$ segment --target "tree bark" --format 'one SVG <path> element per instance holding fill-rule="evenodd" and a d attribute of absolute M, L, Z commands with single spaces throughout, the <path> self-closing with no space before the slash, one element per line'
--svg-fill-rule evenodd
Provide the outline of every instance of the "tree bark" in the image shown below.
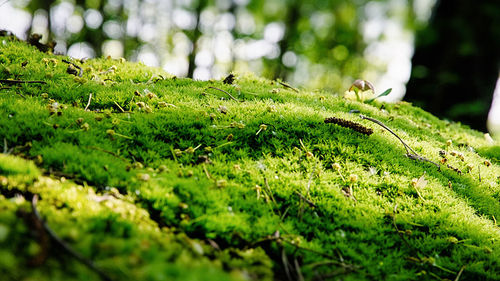
<path fill-rule="evenodd" d="M 433 16 L 427 28 L 417 33 L 415 54 L 412 60 L 413 67 L 412 75 L 408 84 L 405 99 L 423 108 L 440 117 L 462 122 L 475 129 L 486 131 L 486 122 L 496 82 L 499 76 L 500 62 L 500 1 L 494 0 L 471 1 L 467 0 L 441 0 L 436 4 Z"/>

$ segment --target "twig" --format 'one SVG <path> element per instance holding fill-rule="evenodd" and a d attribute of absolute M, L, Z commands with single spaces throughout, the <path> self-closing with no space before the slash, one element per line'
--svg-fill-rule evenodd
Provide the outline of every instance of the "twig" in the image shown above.
<path fill-rule="evenodd" d="M 112 280 L 110 277 L 94 264 L 94 262 L 84 257 L 77 252 L 72 248 L 55 233 L 46 223 L 41 217 L 37 209 L 38 194 L 34 194 L 32 200 L 32 208 L 37 220 L 41 222 L 43 227 L 53 240 L 58 244 L 68 253 L 80 262 L 87 266 L 87 267 L 95 272 L 104 280 L 108 281 Z"/>
<path fill-rule="evenodd" d="M 78 76 L 81 77 L 83 76 L 83 69 L 79 66 L 72 62 L 68 61 L 64 59 L 62 61 L 73 66 L 78 69 L 79 69 L 79 71 Z"/>
<path fill-rule="evenodd" d="M 358 132 L 369 136 L 373 133 L 373 129 L 365 127 L 358 123 L 347 120 L 341 118 L 333 117 L 329 117 L 324 120 L 325 123 L 331 123 L 347 128 L 349 128 Z"/>
<path fill-rule="evenodd" d="M 88 102 L 85 108 L 84 107 L 84 111 L 87 111 L 89 106 L 91 102 L 92 97 L 92 93 L 89 93 L 89 97 Z"/>
<path fill-rule="evenodd" d="M 18 84 L 24 84 L 22 83 L 29 84 L 33 84 L 37 83 L 42 84 L 48 84 L 44 81 L 39 81 L 21 80 L 14 80 L 6 79 L 8 80 L 2 79 L 0 79 L 0 83 L 9 85 Z"/>
<path fill-rule="evenodd" d="M 4 149 L 3 153 L 6 154 L 7 154 L 8 150 L 8 147 L 6 138 L 3 139 L 4 145 Z"/>
<path fill-rule="evenodd" d="M 300 266 L 297 259 L 295 257 L 294 259 L 294 263 L 297 275 L 297 277 L 298 281 L 304 281 L 304 278 L 302 274 Z"/>
<path fill-rule="evenodd" d="M 453 280 L 455 281 L 459 281 L 459 279 L 461 275 L 465 268 L 465 265 L 463 265 L 457 275 L 455 279 Z"/>
<path fill-rule="evenodd" d="M 299 90 L 283 82 L 280 81 L 276 81 L 283 86 L 292 90 L 298 93 L 299 91 Z"/>
<path fill-rule="evenodd" d="M 376 119 L 362 115 L 360 115 L 360 119 L 365 119 L 375 123 L 379 125 L 388 131 L 392 134 L 402 143 L 405 148 L 406 152 L 406 156 L 414 160 L 418 160 L 431 163 L 435 165 L 438 169 L 440 169 L 440 165 L 426 158 L 421 156 L 417 153 L 408 145 L 393 131 L 383 123 L 380 121 Z"/>
<path fill-rule="evenodd" d="M 125 112 L 123 108 L 115 101 L 113 101 L 115 104 L 121 111 L 123 114 Z"/>
<path fill-rule="evenodd" d="M 318 208 L 318 206 L 310 200 L 304 197 L 300 192 L 296 191 L 293 192 L 296 194 L 303 200 L 311 207 Z"/>
<path fill-rule="evenodd" d="M 316 170 L 317 164 L 317 163 L 316 161 L 314 168 L 313 166 L 313 170 L 310 174 L 310 175 L 306 189 L 307 193 L 307 194 L 310 198 L 310 188 L 314 174 Z"/>
<path fill-rule="evenodd" d="M 289 266 L 290 267 L 286 253 L 284 248 L 282 248 L 282 261 L 285 271 L 286 275 L 288 279 L 288 280 L 292 281 L 293 280 L 291 276 L 290 270 Z"/>
<path fill-rule="evenodd" d="M 228 92 L 224 90 L 211 86 L 209 87 L 207 87 L 213 89 L 218 90 L 228 95 L 229 97 L 238 102 L 243 102 L 241 101 L 240 101 L 234 97 Z"/>
<path fill-rule="evenodd" d="M 26 97 L 20 93 L 16 91 L 15 92 L 15 93 L 22 97 L 24 99 L 26 99 Z"/>

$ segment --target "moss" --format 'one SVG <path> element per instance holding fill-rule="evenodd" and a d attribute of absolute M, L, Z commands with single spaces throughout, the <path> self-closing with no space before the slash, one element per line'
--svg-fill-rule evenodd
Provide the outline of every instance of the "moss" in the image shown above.
<path fill-rule="evenodd" d="M 40 80 L 48 83 L 4 84 L 0 94 L 0 138 L 8 155 L 0 155 L 0 273 L 9 280 L 32 279 L 40 280 L 97 279 L 97 274 L 67 254 L 38 227 L 30 203 L 33 194 L 39 195 L 38 211 L 54 232 L 79 253 L 92 261 L 113 280 L 282 280 L 286 279 L 403 280 L 455 279 L 463 267 L 462 280 L 499 280 L 500 230 L 495 220 L 500 217 L 498 143 L 492 144 L 480 133 L 458 124 L 441 120 L 408 103 L 386 104 L 375 101 L 369 104 L 344 99 L 333 93 L 289 90 L 276 82 L 238 73 L 232 86 L 216 80 L 206 82 L 175 78 L 161 70 L 119 60 L 95 59 L 84 62 L 72 61 L 84 69 L 82 78 L 66 73 L 68 58 L 40 52 L 22 42 L 2 37 L 0 79 Z M 433 164 L 408 158 L 399 140 L 376 124 L 360 119 L 351 109 L 384 122 L 421 156 L 442 164 L 439 170 Z M 357 123 L 374 131 L 369 137 L 349 128 L 323 122 L 332 117 Z"/>

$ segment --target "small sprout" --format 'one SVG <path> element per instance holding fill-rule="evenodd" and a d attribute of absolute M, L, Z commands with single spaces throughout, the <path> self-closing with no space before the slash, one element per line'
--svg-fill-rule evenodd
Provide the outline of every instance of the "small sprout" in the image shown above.
<path fill-rule="evenodd" d="M 280 89 L 278 88 L 273 88 L 271 91 L 272 94 L 276 94 L 280 92 Z"/>
<path fill-rule="evenodd" d="M 138 174 L 138 176 L 139 180 L 144 181 L 149 181 L 150 179 L 150 175 L 146 173 L 142 173 Z"/>
<path fill-rule="evenodd" d="M 176 157 L 178 157 L 182 156 L 182 151 L 179 149 L 174 149 L 174 153 Z"/>
<path fill-rule="evenodd" d="M 452 144 L 452 140 L 447 140 L 446 142 L 446 146 L 450 147 Z"/>
<path fill-rule="evenodd" d="M 456 151 L 452 151 L 451 150 L 450 155 L 455 156 L 459 155 L 458 154 L 458 152 Z"/>
<path fill-rule="evenodd" d="M 54 122 L 53 127 L 54 129 L 58 129 L 59 128 L 59 124 L 55 123 Z"/>
<path fill-rule="evenodd" d="M 35 163 L 38 165 L 41 165 L 43 163 L 43 159 L 42 155 L 37 155 L 35 159 Z"/>
<path fill-rule="evenodd" d="M 84 131 L 88 131 L 90 129 L 90 125 L 87 123 L 83 123 L 85 124 L 82 124 L 80 128 Z"/>
<path fill-rule="evenodd" d="M 162 164 L 162 166 L 161 164 L 158 168 L 158 170 L 161 174 L 161 172 L 164 172 L 168 171 L 168 170 L 167 166 Z"/>
<path fill-rule="evenodd" d="M 227 114 L 228 110 L 226 106 L 219 106 L 218 111 L 223 114 Z"/>
<path fill-rule="evenodd" d="M 235 138 L 234 137 L 233 134 L 229 134 L 226 138 L 226 140 L 231 141 Z"/>
<path fill-rule="evenodd" d="M 47 99 L 49 95 L 47 94 L 49 93 L 42 93 L 41 96 L 42 98 Z"/>
<path fill-rule="evenodd" d="M 134 93 L 135 96 L 142 97 L 142 95 L 137 89 Z"/>
<path fill-rule="evenodd" d="M 137 102 L 136 105 L 140 108 L 145 108 L 146 106 L 147 105 L 143 102 Z"/>
<path fill-rule="evenodd" d="M 351 174 L 349 177 L 349 182 L 352 183 L 356 183 L 358 180 L 358 176 L 355 174 Z"/>
<path fill-rule="evenodd" d="M 233 167 L 235 170 L 241 170 L 241 168 L 239 164 L 234 164 Z"/>
<path fill-rule="evenodd" d="M 212 147 L 210 146 L 208 146 L 204 148 L 205 152 L 209 152 L 207 153 L 212 152 Z"/>
<path fill-rule="evenodd" d="M 192 177 L 194 174 L 193 170 L 189 170 L 187 171 L 185 176 L 188 177 Z"/>
<path fill-rule="evenodd" d="M 151 92 L 149 92 L 145 95 L 150 99 L 157 98 L 157 95 Z"/>
<path fill-rule="evenodd" d="M 267 129 L 267 125 L 265 124 L 261 124 L 259 127 L 259 129 L 256 134 L 257 135 L 262 131 L 268 130 Z"/>
<path fill-rule="evenodd" d="M 256 190 L 257 196 L 257 200 L 259 200 L 261 196 L 261 193 L 260 195 L 262 188 L 258 185 L 256 185 L 254 189 Z"/>
<path fill-rule="evenodd" d="M 472 171 L 474 166 L 472 164 L 468 164 L 467 167 L 466 166 L 468 172 Z"/>
<path fill-rule="evenodd" d="M 310 158 L 314 157 L 313 153 L 309 151 L 306 152 L 306 157 L 309 158 Z"/>
<path fill-rule="evenodd" d="M 320 96 L 319 99 L 320 101 L 324 101 L 326 99 L 325 96 Z"/>
<path fill-rule="evenodd" d="M 144 167 L 142 163 L 140 162 L 134 162 L 132 165 L 133 168 L 136 169 L 143 169 Z"/>
<path fill-rule="evenodd" d="M 273 113 L 277 111 L 276 107 L 275 105 L 271 105 L 267 107 L 267 111 L 271 113 Z"/>
<path fill-rule="evenodd" d="M 189 154 L 194 154 L 195 150 L 193 147 L 189 147 L 184 151 Z"/>
<path fill-rule="evenodd" d="M 103 117 L 98 115 L 96 116 L 95 117 L 96 122 L 97 121 L 101 121 L 103 118 Z"/>
<path fill-rule="evenodd" d="M 465 161 L 465 158 L 463 153 L 458 153 L 457 156 L 460 160 Z"/>
<path fill-rule="evenodd" d="M 370 174 L 371 175 L 373 176 L 377 174 L 378 171 L 377 170 L 375 167 L 370 166 L 368 170 Z"/>
<path fill-rule="evenodd" d="M 107 131 L 106 129 L 106 134 L 112 138 L 115 136 L 117 136 L 128 139 L 132 139 L 131 137 L 127 136 L 117 133 L 112 129 L 108 129 Z"/>
<path fill-rule="evenodd" d="M 125 63 L 126 61 L 126 59 L 122 57 L 121 57 L 117 60 L 121 63 Z"/>
<path fill-rule="evenodd" d="M 84 119 L 83 118 L 79 118 L 75 120 L 76 124 L 81 125 L 83 123 Z"/>
<path fill-rule="evenodd" d="M 210 112 L 209 117 L 212 121 L 216 119 L 216 114 L 215 113 L 211 113 Z"/>
<path fill-rule="evenodd" d="M 443 164 L 445 164 L 447 162 L 447 158 L 441 158 L 440 162 Z"/>
<path fill-rule="evenodd" d="M 333 165 L 332 163 L 332 167 L 337 171 L 340 171 L 341 167 L 338 163 L 334 163 Z"/>
<path fill-rule="evenodd" d="M 441 151 L 440 149 L 439 154 L 441 157 L 445 157 L 448 153 L 446 151 L 442 150 Z"/>
<path fill-rule="evenodd" d="M 484 165 L 488 167 L 491 166 L 491 162 L 489 160 L 485 160 L 484 163 Z"/>
<path fill-rule="evenodd" d="M 179 208 L 184 209 L 186 209 L 190 206 L 188 204 L 181 202 L 178 204 Z"/>
<path fill-rule="evenodd" d="M 113 65 L 108 69 L 111 71 L 116 71 L 117 69 L 118 68 L 114 65 Z"/>
<path fill-rule="evenodd" d="M 217 180 L 216 185 L 218 188 L 222 188 L 226 187 L 227 183 L 226 180 L 222 179 L 221 180 Z"/>

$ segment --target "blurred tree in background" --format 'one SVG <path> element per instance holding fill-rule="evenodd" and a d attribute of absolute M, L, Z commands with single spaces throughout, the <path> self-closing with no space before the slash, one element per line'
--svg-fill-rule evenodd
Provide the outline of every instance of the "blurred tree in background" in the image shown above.
<path fill-rule="evenodd" d="M 379 91 L 391 87 L 393 91 L 387 100 L 400 100 L 406 92 L 405 85 L 412 74 L 406 99 L 441 117 L 445 117 L 468 124 L 477 129 L 484 130 L 494 85 L 499 73 L 500 38 L 500 1 L 438 0 L 433 17 L 429 22 L 434 0 L 234 0 L 11 0 L 12 4 L 29 12 L 32 16 L 31 25 L 25 33 L 42 33 L 45 39 L 57 41 L 56 51 L 73 56 L 88 57 L 101 56 L 122 57 L 154 66 L 158 66 L 177 76 L 199 79 L 220 78 L 232 71 L 243 72 L 250 71 L 269 78 L 286 80 L 296 85 L 342 93 L 357 77 L 373 81 Z M 411 62 L 415 46 L 417 51 Z"/>
<path fill-rule="evenodd" d="M 253 71 L 269 78 L 278 78 L 302 85 L 338 90 L 345 89 L 354 80 L 370 71 L 383 70 L 384 66 L 367 63 L 364 52 L 369 42 L 364 38 L 362 26 L 367 12 L 365 5 L 370 2 L 381 3 L 402 1 L 334 0 L 276 0 L 272 1 L 258 0 L 77 0 L 71 1 L 13 0 L 14 4 L 32 13 L 32 25 L 27 32 L 44 34 L 44 39 L 55 40 L 58 44 L 56 51 L 63 53 L 74 54 L 75 50 L 90 56 L 108 55 L 143 61 L 148 64 L 162 67 L 176 75 L 205 79 L 224 76 L 231 71 Z M 402 0 L 406 5 L 400 6 L 406 19 L 412 19 L 412 0 Z M 378 40 L 384 34 L 380 33 L 374 40 Z"/>
<path fill-rule="evenodd" d="M 471 1 L 467 0 L 443 0 L 438 3 L 428 27 L 418 31 L 416 43 L 416 50 L 413 59 L 413 69 L 405 99 L 411 101 L 436 115 L 465 123 L 476 129 L 486 131 L 486 122 L 500 68 L 500 1 L 494 0 Z"/>

